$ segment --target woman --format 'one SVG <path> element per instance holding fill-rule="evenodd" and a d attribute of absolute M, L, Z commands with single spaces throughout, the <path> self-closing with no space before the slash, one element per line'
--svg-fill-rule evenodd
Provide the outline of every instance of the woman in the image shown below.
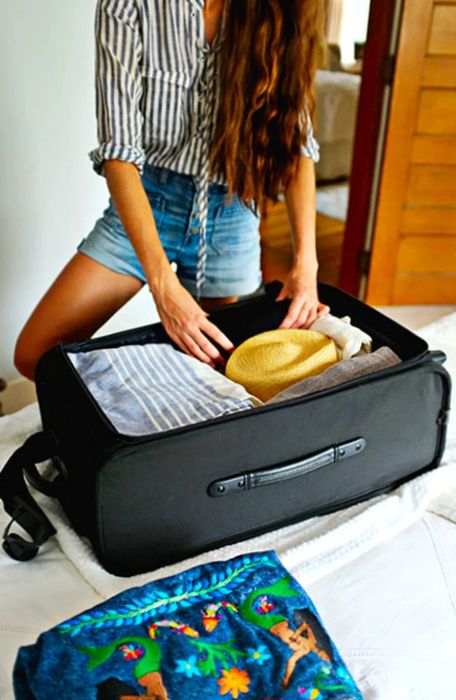
<path fill-rule="evenodd" d="M 284 191 L 295 244 L 295 261 L 278 299 L 291 298 L 291 305 L 281 327 L 306 327 L 329 308 L 319 303 L 316 284 L 317 262 L 315 247 L 315 189 L 313 163 L 319 156 L 309 117 L 312 111 L 311 84 L 317 29 L 318 0 L 201 0 L 98 0 L 96 15 L 96 97 L 99 146 L 89 154 L 96 172 L 106 177 L 111 199 L 100 220 L 37 306 L 18 338 L 15 355 L 16 367 L 31 379 L 41 353 L 58 342 L 89 337 L 147 282 L 166 331 L 182 350 L 212 365 L 222 360 L 219 349 L 232 350 L 232 342 L 207 318 L 206 310 L 256 291 L 261 282 L 258 211 L 267 196 L 274 200 Z M 169 262 L 177 263 L 176 274 Z"/>

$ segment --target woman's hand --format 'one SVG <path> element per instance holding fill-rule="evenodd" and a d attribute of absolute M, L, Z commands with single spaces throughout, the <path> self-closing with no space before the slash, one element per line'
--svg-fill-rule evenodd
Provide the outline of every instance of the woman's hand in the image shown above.
<path fill-rule="evenodd" d="M 228 351 L 235 349 L 232 342 L 212 323 L 207 318 L 207 314 L 201 308 L 190 294 L 180 283 L 176 275 L 172 273 L 160 287 L 159 291 L 154 290 L 154 297 L 159 315 L 165 329 L 170 337 L 175 341 L 178 346 L 188 354 L 214 367 L 216 363 L 224 364 L 225 360 L 218 349 L 210 342 L 209 338 L 216 342 L 219 346 Z"/>
<path fill-rule="evenodd" d="M 292 268 L 276 300 L 279 301 L 286 299 L 291 299 L 291 301 L 288 312 L 279 327 L 282 328 L 307 328 L 319 317 L 329 313 L 330 307 L 319 302 L 317 288 L 317 267 L 303 264 L 295 263 Z"/>

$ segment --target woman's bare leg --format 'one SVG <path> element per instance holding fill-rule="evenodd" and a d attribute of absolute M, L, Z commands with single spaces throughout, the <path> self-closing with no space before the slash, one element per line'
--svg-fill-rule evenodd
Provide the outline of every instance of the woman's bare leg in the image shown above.
<path fill-rule="evenodd" d="M 114 272 L 82 253 L 77 252 L 62 271 L 36 307 L 21 332 L 16 343 L 14 362 L 20 373 L 33 380 L 37 362 L 42 354 L 60 341 L 70 341 L 88 338 L 142 288 L 142 282 L 134 277 Z"/>

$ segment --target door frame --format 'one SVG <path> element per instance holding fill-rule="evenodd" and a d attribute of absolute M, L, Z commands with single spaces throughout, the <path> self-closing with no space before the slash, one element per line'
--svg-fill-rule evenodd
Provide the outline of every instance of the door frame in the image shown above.
<path fill-rule="evenodd" d="M 370 244 L 369 235 L 372 228 L 378 190 L 379 171 L 383 157 L 386 102 L 394 74 L 394 53 L 392 53 L 392 39 L 399 11 L 402 6 L 402 0 L 371 0 L 367 35 L 356 124 L 349 189 L 349 203 L 343 244 L 339 287 L 356 296 L 364 296 L 363 284 L 368 273 Z"/>

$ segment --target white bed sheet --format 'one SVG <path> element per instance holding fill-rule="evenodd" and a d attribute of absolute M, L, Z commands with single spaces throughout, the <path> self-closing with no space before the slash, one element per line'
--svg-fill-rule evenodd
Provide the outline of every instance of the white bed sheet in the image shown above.
<path fill-rule="evenodd" d="M 454 696 L 454 663 L 456 659 L 456 427 L 454 419 L 450 425 L 448 445 L 441 468 L 408 483 L 396 491 L 334 514 L 317 518 L 235 545 L 217 550 L 148 575 L 126 579 L 110 576 L 99 567 L 90 550 L 66 525 L 58 508 L 42 497 L 59 531 L 58 538 L 46 544 L 40 556 L 25 565 L 0 556 L 0 700 L 12 700 L 11 674 L 18 647 L 35 641 L 39 633 L 127 587 L 212 559 L 225 559 L 240 552 L 255 549 L 277 549 L 284 563 L 311 595 L 328 628 L 367 700 L 451 700 Z M 0 464 L 39 424 L 38 406 L 34 405 L 0 421 Z M 448 353 L 450 371 L 456 377 L 456 313 L 420 332 L 433 347 L 444 349 Z M 7 516 L 0 511 L 0 527 L 6 526 Z"/>

